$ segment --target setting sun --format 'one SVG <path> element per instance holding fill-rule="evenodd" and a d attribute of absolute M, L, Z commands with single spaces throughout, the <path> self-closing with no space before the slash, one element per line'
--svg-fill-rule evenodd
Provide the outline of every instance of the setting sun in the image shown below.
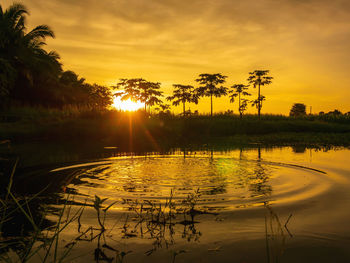
<path fill-rule="evenodd" d="M 119 110 L 126 111 L 136 111 L 144 107 L 144 103 L 138 102 L 140 101 L 135 102 L 129 99 L 122 101 L 120 97 L 116 97 L 113 99 L 113 103 L 112 106 L 117 109 Z"/>

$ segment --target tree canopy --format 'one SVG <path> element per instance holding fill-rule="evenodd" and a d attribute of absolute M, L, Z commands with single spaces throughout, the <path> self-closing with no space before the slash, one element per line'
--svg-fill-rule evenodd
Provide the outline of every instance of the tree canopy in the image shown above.
<path fill-rule="evenodd" d="M 269 76 L 269 70 L 256 70 L 252 72 L 249 72 L 248 83 L 252 84 L 254 88 L 258 87 L 258 95 L 257 99 L 252 101 L 252 105 L 257 107 L 258 111 L 258 115 L 260 119 L 262 104 L 266 97 L 261 95 L 261 86 L 265 86 L 271 84 L 272 82 L 273 77 Z"/>
<path fill-rule="evenodd" d="M 216 97 L 220 97 L 227 94 L 227 88 L 221 85 L 222 84 L 226 82 L 226 80 L 227 76 L 225 76 L 220 73 L 213 74 L 209 74 L 205 73 L 206 74 L 200 74 L 199 76 L 196 80 L 200 85 L 201 86 L 197 88 L 197 92 L 198 96 L 203 96 L 210 97 L 211 101 L 211 117 L 213 114 L 213 96 Z"/>
<path fill-rule="evenodd" d="M 15 101 L 23 104 L 49 106 L 52 107 L 61 107 L 68 104 L 73 104 L 78 106 L 101 107 L 111 103 L 111 95 L 109 88 L 95 84 L 93 85 L 85 83 L 83 78 L 78 79 L 78 75 L 71 71 L 63 71 L 60 61 L 60 56 L 54 51 L 45 51 L 46 39 L 55 37 L 53 30 L 47 25 L 39 25 L 30 30 L 26 26 L 28 11 L 23 4 L 16 3 L 9 6 L 5 11 L 0 4 L 0 106 L 4 107 L 11 101 Z"/>
<path fill-rule="evenodd" d="M 186 109 L 185 104 L 187 103 L 185 102 L 198 104 L 198 94 L 196 94 L 196 91 L 194 87 L 190 85 L 174 84 L 173 95 L 166 98 L 167 100 L 172 101 L 172 104 L 176 106 L 180 104 L 181 102 L 183 105 L 183 115 L 187 114 L 186 113 Z"/>
<path fill-rule="evenodd" d="M 288 115 L 295 117 L 299 116 L 303 116 L 306 115 L 306 105 L 302 103 L 294 103 L 290 111 L 290 114 Z"/>
<path fill-rule="evenodd" d="M 121 91 L 116 92 L 114 95 L 118 97 L 120 96 L 122 100 L 127 100 L 129 99 L 136 102 L 137 101 L 144 103 L 146 111 L 147 107 L 150 107 L 157 104 L 159 105 L 163 103 L 160 99 L 163 93 L 160 89 L 160 82 L 151 82 L 141 78 L 135 78 L 133 79 L 121 79 L 114 88 L 120 89 Z"/>

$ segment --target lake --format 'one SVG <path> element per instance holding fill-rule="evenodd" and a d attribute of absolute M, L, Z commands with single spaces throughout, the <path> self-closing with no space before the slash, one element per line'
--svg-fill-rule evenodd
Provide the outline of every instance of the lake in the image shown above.
<path fill-rule="evenodd" d="M 217 149 L 204 146 L 199 149 L 173 149 L 163 152 L 123 153 L 112 147 L 106 147 L 97 151 L 75 151 L 45 149 L 30 147 L 38 150 L 37 154 L 26 154 L 27 158 L 21 157 L 13 188 L 14 195 L 24 203 L 40 231 L 34 239 L 31 224 L 25 222 L 27 218 L 18 210 L 3 227 L 3 244 L 0 252 L 3 258 L 16 259 L 32 241 L 34 254 L 28 262 L 41 262 L 47 255 L 47 263 L 55 259 L 65 262 L 350 262 L 350 150 L 346 148 L 331 148 L 280 147 L 262 148 L 257 145 L 252 147 L 239 149 L 233 148 Z M 57 222 L 60 222 L 59 235 L 55 235 Z M 47 253 L 43 247 L 49 248 L 51 243 L 51 253 Z M 56 237 L 50 244 L 52 235 Z"/>

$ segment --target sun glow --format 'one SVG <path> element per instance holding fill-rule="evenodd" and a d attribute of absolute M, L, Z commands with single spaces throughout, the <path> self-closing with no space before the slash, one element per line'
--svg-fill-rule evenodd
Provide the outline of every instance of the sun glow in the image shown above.
<path fill-rule="evenodd" d="M 140 101 L 135 102 L 129 99 L 127 100 L 121 100 L 121 98 L 120 97 L 116 97 L 113 99 L 113 103 L 112 106 L 117 109 L 119 110 L 126 111 L 136 111 L 142 108 L 144 108 L 144 103 L 138 102 Z"/>

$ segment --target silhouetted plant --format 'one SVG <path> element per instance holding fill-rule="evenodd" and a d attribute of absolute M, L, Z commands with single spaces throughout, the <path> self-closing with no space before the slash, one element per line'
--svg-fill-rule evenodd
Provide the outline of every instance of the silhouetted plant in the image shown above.
<path fill-rule="evenodd" d="M 247 107 L 247 100 L 242 101 L 242 104 L 241 101 L 241 97 L 246 96 L 250 96 L 251 94 L 246 91 L 248 89 L 249 85 L 238 84 L 234 84 L 231 88 L 233 89 L 228 93 L 233 93 L 228 97 L 230 97 L 230 101 L 232 104 L 237 96 L 238 96 L 238 101 L 239 103 L 238 110 L 240 114 L 241 119 L 243 115 L 243 114 Z"/>
<path fill-rule="evenodd" d="M 170 109 L 170 105 L 162 103 L 163 104 L 158 105 L 160 106 L 154 109 L 157 111 L 158 111 L 159 116 L 166 116 L 171 114 L 169 110 Z"/>
<path fill-rule="evenodd" d="M 269 76 L 268 77 L 269 71 L 270 70 L 256 70 L 254 71 L 249 73 L 250 77 L 249 75 L 248 82 L 251 84 L 253 84 L 254 88 L 258 87 L 258 97 L 256 100 L 252 101 L 253 105 L 255 105 L 256 106 L 258 110 L 258 115 L 260 120 L 260 117 L 262 105 L 263 100 L 265 100 L 265 97 L 261 95 L 261 86 L 263 86 L 271 84 L 272 82 L 273 77 Z"/>
<path fill-rule="evenodd" d="M 241 103 L 239 107 L 240 117 L 242 117 L 247 108 L 249 100 L 245 99 L 242 99 Z"/>
<path fill-rule="evenodd" d="M 1 64 L 7 66 L 2 68 L 0 75 L 0 82 L 2 91 L 6 90 L 6 93 L 11 93 L 11 96 L 18 99 L 25 100 L 30 93 L 30 89 L 41 78 L 55 78 L 61 70 L 61 66 L 58 61 L 59 57 L 54 51 L 48 52 L 43 49 L 47 37 L 54 37 L 54 32 L 46 25 L 39 25 L 29 32 L 26 32 L 26 16 L 29 12 L 24 5 L 15 2 L 4 11 L 0 5 L 0 56 Z M 12 85 L 15 89 L 10 89 Z"/>
<path fill-rule="evenodd" d="M 141 84 L 147 81 L 141 78 L 136 78 L 134 79 L 120 79 L 120 82 L 115 86 L 113 86 L 113 88 L 120 89 L 123 91 L 119 91 L 114 94 L 114 96 L 119 97 L 121 97 L 121 100 L 127 100 L 129 99 L 135 102 L 140 99 L 140 92 L 139 88 Z"/>
<path fill-rule="evenodd" d="M 201 85 L 197 90 L 197 93 L 199 97 L 203 96 L 210 97 L 211 103 L 211 116 L 213 116 L 213 96 L 218 97 L 220 97 L 227 94 L 227 88 L 223 86 L 217 86 L 224 83 L 225 83 L 227 76 L 225 76 L 219 73 L 215 74 L 200 74 L 198 79 L 195 80 Z"/>
<path fill-rule="evenodd" d="M 158 105 L 162 104 L 162 100 L 160 100 L 160 96 L 161 98 L 163 93 L 164 92 L 160 91 L 160 85 L 162 85 L 158 82 L 151 82 L 147 81 L 140 86 L 140 101 L 145 104 L 145 110 L 148 105 L 150 112 L 150 107 L 155 105 L 157 104 Z"/>
<path fill-rule="evenodd" d="M 145 113 L 147 109 L 147 105 L 150 109 L 150 107 L 156 104 L 160 105 L 162 102 L 159 97 L 164 93 L 158 89 L 160 89 L 160 82 L 150 82 L 145 80 L 141 78 L 137 78 L 133 79 L 121 79 L 119 83 L 114 88 L 122 89 L 123 90 L 114 94 L 116 97 L 120 96 L 122 100 L 127 100 L 129 99 L 136 102 L 137 101 L 144 103 L 145 109 Z"/>
<path fill-rule="evenodd" d="M 105 208 L 103 208 L 102 204 L 107 200 L 109 199 L 107 198 L 101 199 L 99 196 L 95 195 L 95 198 L 93 206 L 97 213 L 97 219 L 102 231 L 105 230 L 105 226 L 104 226 L 106 214 L 109 208 L 111 208 L 117 201 L 114 202 Z M 101 219 L 101 211 L 103 211 L 103 216 Z"/>
<path fill-rule="evenodd" d="M 185 102 L 198 104 L 198 95 L 197 95 L 193 86 L 189 85 L 174 84 L 173 87 L 174 87 L 173 94 L 172 96 L 168 96 L 166 99 L 173 102 L 171 103 L 176 106 L 180 104 L 181 102 L 183 105 L 183 115 L 184 117 L 186 113 L 186 109 L 185 104 L 187 103 Z"/>
<path fill-rule="evenodd" d="M 289 115 L 292 116 L 296 117 L 298 116 L 302 116 L 306 115 L 306 105 L 301 103 L 294 103 L 290 111 Z"/>
<path fill-rule="evenodd" d="M 251 104 L 252 106 L 257 108 L 259 112 L 259 109 L 261 109 L 263 104 L 263 101 L 267 100 L 266 99 L 264 95 L 260 95 L 258 99 L 254 100 L 251 101 Z M 258 116 L 260 120 L 260 113 Z"/>
<path fill-rule="evenodd" d="M 342 115 L 342 112 L 336 109 L 333 111 L 331 111 L 326 114 L 328 115 L 332 115 L 337 116 Z"/>
<path fill-rule="evenodd" d="M 65 85 L 71 86 L 75 88 L 81 85 L 85 82 L 85 79 L 83 78 L 79 78 L 79 77 L 75 72 L 68 70 L 69 71 L 64 71 L 61 75 L 59 79 L 60 83 L 64 84 Z"/>

